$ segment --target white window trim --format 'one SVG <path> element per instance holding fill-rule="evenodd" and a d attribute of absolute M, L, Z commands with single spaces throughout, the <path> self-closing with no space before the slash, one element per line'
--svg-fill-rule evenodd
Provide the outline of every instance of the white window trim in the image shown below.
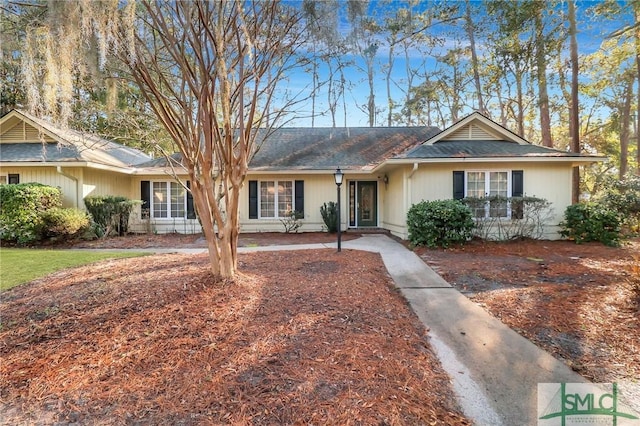
<path fill-rule="evenodd" d="M 8 184 L 9 180 L 8 174 L 0 174 L 0 185 L 3 184 Z M 2 181 L 2 178 L 4 178 L 4 181 Z"/>
<path fill-rule="evenodd" d="M 180 183 L 176 182 L 172 180 L 150 180 L 150 198 L 149 215 L 150 219 L 157 221 L 173 221 L 178 219 L 181 220 L 187 220 L 188 213 L 187 208 L 187 195 L 186 188 L 183 199 L 184 211 L 184 216 L 172 217 L 171 214 L 171 184 L 174 183 L 181 186 Z M 167 183 L 168 195 L 166 202 L 167 206 L 167 217 L 154 217 L 154 183 Z"/>
<path fill-rule="evenodd" d="M 264 182 L 274 182 L 274 188 L 278 188 L 279 182 L 287 182 L 291 183 L 292 195 L 292 210 L 295 210 L 295 180 L 291 179 L 273 180 L 266 179 L 257 181 L 258 189 L 257 188 L 258 194 L 257 206 L 258 212 L 258 220 L 274 220 L 285 219 L 279 216 L 279 211 L 278 206 L 279 202 L 278 197 L 278 191 L 275 192 L 274 205 L 274 217 L 266 216 L 262 216 L 262 207 L 261 209 L 262 201 L 262 197 L 261 184 Z"/>
<path fill-rule="evenodd" d="M 488 197 L 490 189 L 490 178 L 489 174 L 493 172 L 500 173 L 507 172 L 507 194 L 506 198 L 511 198 L 512 190 L 512 170 L 506 170 L 502 169 L 498 170 L 476 169 L 472 170 L 465 170 L 464 189 L 464 194 L 467 198 L 468 190 L 469 173 L 485 173 L 485 192 L 484 197 Z M 482 219 L 490 219 L 511 220 L 512 214 L 511 203 L 507 201 L 507 215 L 503 217 L 490 217 L 490 208 L 488 200 L 485 204 L 485 216 L 482 218 L 474 217 L 475 220 Z"/>

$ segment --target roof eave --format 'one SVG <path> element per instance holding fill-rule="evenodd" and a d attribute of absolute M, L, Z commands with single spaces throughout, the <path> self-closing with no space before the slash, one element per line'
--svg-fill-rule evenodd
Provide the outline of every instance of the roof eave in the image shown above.
<path fill-rule="evenodd" d="M 608 161 L 607 157 L 595 156 L 586 157 L 556 156 L 524 156 L 516 157 L 512 156 L 498 157 L 454 157 L 432 158 L 396 158 L 387 160 L 387 164 L 401 165 L 402 164 L 427 163 L 497 163 L 515 162 L 536 163 L 569 163 L 579 165 Z"/>
<path fill-rule="evenodd" d="M 4 161 L 0 161 L 0 167 L 4 168 L 15 167 L 67 167 L 81 167 L 100 170 L 111 171 L 123 174 L 134 174 L 134 169 L 130 167 L 124 167 L 85 161 L 14 161 L 8 162 Z"/>

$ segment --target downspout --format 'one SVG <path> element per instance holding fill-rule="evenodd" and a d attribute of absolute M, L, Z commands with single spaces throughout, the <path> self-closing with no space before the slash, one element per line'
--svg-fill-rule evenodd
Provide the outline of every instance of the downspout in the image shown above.
<path fill-rule="evenodd" d="M 64 172 L 61 166 L 57 166 L 56 169 L 58 174 L 59 174 L 75 182 L 76 194 L 76 207 L 80 209 L 82 209 L 81 202 L 81 200 L 79 196 L 79 179 L 76 177 L 71 175 Z"/>
<path fill-rule="evenodd" d="M 406 212 L 411 207 L 412 203 L 412 177 L 417 170 L 418 168 L 419 162 L 418 164 L 417 162 L 413 164 L 413 167 L 407 178 L 407 191 L 408 191 L 406 199 L 407 200 L 407 204 L 405 210 Z"/>

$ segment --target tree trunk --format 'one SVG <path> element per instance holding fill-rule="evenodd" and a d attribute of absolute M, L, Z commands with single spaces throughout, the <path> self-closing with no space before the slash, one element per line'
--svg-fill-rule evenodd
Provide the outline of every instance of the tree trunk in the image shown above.
<path fill-rule="evenodd" d="M 516 74 L 515 76 L 517 88 L 517 104 L 518 109 L 517 118 L 517 133 L 519 136 L 524 138 L 524 105 L 523 86 L 522 77 L 520 74 Z"/>
<path fill-rule="evenodd" d="M 630 135 L 630 120 L 631 106 L 633 94 L 633 90 L 634 76 L 628 78 L 627 85 L 624 94 L 624 101 L 621 113 L 620 144 L 620 158 L 619 179 L 623 180 L 627 174 L 628 168 L 628 150 Z"/>
<path fill-rule="evenodd" d="M 393 111 L 394 103 L 391 94 L 391 78 L 394 62 L 394 58 L 395 42 L 393 39 L 390 43 L 388 57 L 388 66 L 385 78 L 386 82 L 387 102 L 388 111 L 387 118 L 387 123 L 388 127 L 392 127 Z"/>
<path fill-rule="evenodd" d="M 544 39 L 544 31 L 542 19 L 543 4 L 541 4 L 535 15 L 536 49 L 537 81 L 538 79 L 538 96 L 540 119 L 542 143 L 544 146 L 553 147 L 553 143 L 551 135 L 551 128 L 549 108 L 549 100 L 547 87 L 546 70 L 546 51 Z"/>
<path fill-rule="evenodd" d="M 478 102 L 478 111 L 483 114 L 487 115 L 484 105 L 480 78 L 478 61 L 475 43 L 475 29 L 471 14 L 471 8 L 470 1 L 466 0 L 466 28 L 470 43 L 471 54 L 473 73 L 474 81 L 476 90 L 476 94 Z"/>
<path fill-rule="evenodd" d="M 638 89 L 636 109 L 636 125 L 635 129 L 636 147 L 636 175 L 640 176 L 640 100 L 640 2 L 633 2 L 634 10 L 635 32 L 635 39 L 636 59 L 637 73 L 636 77 L 638 82 Z"/>
<path fill-rule="evenodd" d="M 570 121 L 569 125 L 571 141 L 571 151 L 577 153 L 581 152 L 580 141 L 579 110 L 578 85 L 579 70 L 578 55 L 577 32 L 575 9 L 575 0 L 569 0 L 570 43 L 571 71 L 572 71 L 571 90 Z M 574 204 L 579 202 L 580 186 L 580 167 L 574 167 L 572 181 L 572 201 Z"/>

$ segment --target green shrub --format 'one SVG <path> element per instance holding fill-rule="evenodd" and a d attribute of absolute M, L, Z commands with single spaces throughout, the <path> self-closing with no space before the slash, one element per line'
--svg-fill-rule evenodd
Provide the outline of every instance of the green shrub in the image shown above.
<path fill-rule="evenodd" d="M 90 224 L 90 219 L 87 213 L 76 208 L 63 208 L 55 207 L 46 211 L 42 214 L 43 224 L 43 237 L 72 237 L 80 234 L 88 229 Z"/>
<path fill-rule="evenodd" d="M 0 239 L 8 241 L 14 241 L 20 244 L 25 244 L 40 240 L 43 232 L 43 224 L 42 214 L 50 209 L 61 206 L 61 190 L 57 188 L 36 183 L 26 183 L 20 184 L 0 185 Z"/>
<path fill-rule="evenodd" d="M 623 233 L 629 234 L 640 233 L 640 176 L 628 176 L 622 181 L 613 178 L 609 178 L 606 184 L 607 190 L 596 200 L 604 205 L 608 208 L 617 212 L 620 216 Z"/>
<path fill-rule="evenodd" d="M 129 200 L 128 198 L 120 196 L 93 196 L 84 198 L 85 205 L 96 225 L 95 229 L 97 234 L 106 236 L 110 235 L 114 231 L 120 235 L 122 235 L 128 231 L 128 223 L 130 215 L 136 205 L 141 204 L 140 200 Z"/>
<path fill-rule="evenodd" d="M 416 246 L 425 245 L 429 247 L 447 247 L 452 244 L 463 243 L 470 239 L 475 225 L 473 220 L 471 208 L 457 200 L 438 200 L 436 201 L 425 201 L 412 205 L 407 214 L 407 222 L 409 234 L 409 241 Z"/>
<path fill-rule="evenodd" d="M 601 203 L 591 202 L 593 203 L 582 203 L 568 206 L 564 215 L 564 221 L 560 223 L 561 231 L 561 235 L 573 240 L 578 244 L 585 242 L 598 241 L 606 245 L 615 246 L 619 245 L 621 237 L 621 221 L 618 213 L 614 210 Z"/>
<path fill-rule="evenodd" d="M 338 229 L 338 219 L 337 204 L 331 201 L 327 203 L 324 203 L 320 208 L 321 215 L 324 223 L 329 233 L 336 233 Z"/>

